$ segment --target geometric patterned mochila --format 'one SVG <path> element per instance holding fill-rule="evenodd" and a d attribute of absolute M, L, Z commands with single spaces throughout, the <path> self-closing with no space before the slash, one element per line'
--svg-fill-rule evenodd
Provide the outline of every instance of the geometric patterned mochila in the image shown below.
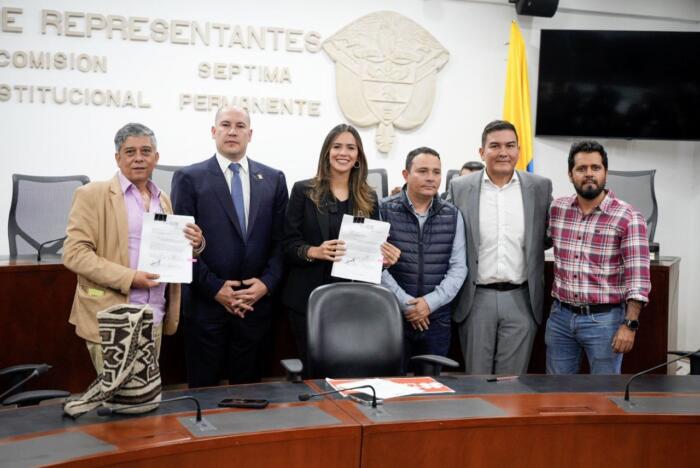
<path fill-rule="evenodd" d="M 63 412 L 75 418 L 102 405 L 120 413 L 144 413 L 156 409 L 161 399 L 161 378 L 155 351 L 155 344 L 153 338 L 153 313 L 149 306 L 121 304 L 109 308 L 97 314 L 103 358 L 104 370 L 80 397 L 67 399 Z M 132 405 L 153 403 L 142 407 L 133 408 Z"/>

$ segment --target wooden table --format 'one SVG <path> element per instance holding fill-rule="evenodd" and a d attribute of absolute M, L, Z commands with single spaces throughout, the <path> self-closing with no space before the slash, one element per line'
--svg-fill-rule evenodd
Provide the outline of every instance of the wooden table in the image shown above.
<path fill-rule="evenodd" d="M 16 259 L 0 259 L 0 341 L 4 350 L 0 355 L 0 368 L 29 363 L 46 363 L 52 365 L 53 369 L 32 382 L 30 388 L 57 388 L 75 392 L 83 391 L 96 375 L 88 356 L 84 341 L 75 335 L 74 327 L 68 323 L 77 277 L 64 267 L 60 258 L 54 256 L 37 262 L 35 257 L 23 257 Z"/>
<path fill-rule="evenodd" d="M 510 466 L 540 468 L 580 467 L 584 468 L 608 466 L 637 468 L 642 467 L 697 467 L 700 454 L 700 444 L 692 442 L 700 435 L 700 416 L 627 415 L 608 399 L 608 395 L 574 394 L 547 394 L 543 395 L 489 395 L 480 398 L 504 410 L 508 417 L 377 424 L 359 415 L 355 407 L 344 402 L 343 408 L 363 424 L 362 451 L 362 467 L 403 468 L 409 466 L 433 466 L 442 468 L 472 466 L 485 468 Z M 452 400 L 466 401 L 477 397 L 459 396 Z"/>
<path fill-rule="evenodd" d="M 311 427 L 300 419 L 294 429 L 249 430 L 234 434 L 194 437 L 180 422 L 182 417 L 191 417 L 194 412 L 183 402 L 162 405 L 155 413 L 138 416 L 119 416 L 112 423 L 90 413 L 75 421 L 61 418 L 58 405 L 0 411 L 0 454 L 8 464 L 26 455 L 12 449 L 24 443 L 41 445 L 47 436 L 70 433 L 86 434 L 113 446 L 108 450 L 81 458 L 56 461 L 60 466 L 140 466 L 325 467 L 492 467 L 511 466 L 544 468 L 551 467 L 696 467 L 700 454 L 700 415 L 626 414 L 607 398 L 611 395 L 620 395 L 625 376 L 522 376 L 519 380 L 505 383 L 489 383 L 481 376 L 451 376 L 438 379 L 455 390 L 453 395 L 426 397 L 407 397 L 384 405 L 385 415 L 395 415 L 398 406 L 449 402 L 460 405 L 479 400 L 497 409 L 501 414 L 481 417 L 436 417 L 429 414 L 420 419 L 376 421 L 352 401 L 329 396 L 314 402 L 295 402 L 297 393 L 326 388 L 323 380 L 303 384 L 277 383 L 200 389 L 190 392 L 201 400 L 205 418 L 212 421 L 220 415 L 238 417 L 251 414 L 264 420 L 266 416 L 290 408 L 312 408 L 333 417 L 336 423 Z M 655 395 L 664 398 L 700 397 L 700 376 L 646 376 L 635 383 L 633 399 L 643 395 Z M 215 409 L 216 401 L 225 396 L 268 397 L 272 404 L 265 410 Z M 167 396 L 177 396 L 183 392 L 171 392 Z"/>
<path fill-rule="evenodd" d="M 345 399 L 334 400 L 362 425 L 362 445 L 361 468 L 402 468 L 415 466 L 444 468 L 472 466 L 485 468 L 516 467 L 548 468 L 575 467 L 587 468 L 594 467 L 697 467 L 700 459 L 700 444 L 694 443 L 700 436 L 700 415 L 627 414 L 610 400 L 609 396 L 621 396 L 627 376 L 550 376 L 521 376 L 518 382 L 485 383 L 485 377 L 439 378 L 441 382 L 456 389 L 453 395 L 423 398 L 411 397 L 398 399 L 393 406 L 414 405 L 422 400 L 440 400 L 463 404 L 476 399 L 484 401 L 503 411 L 503 416 L 468 418 L 451 418 L 390 422 L 370 419 L 366 415 L 369 411 Z M 700 397 L 700 377 L 662 376 L 647 376 L 633 385 L 632 399 L 653 395 L 668 398 L 689 396 Z M 689 385 L 676 387 L 674 392 L 664 393 L 666 383 L 680 383 L 685 380 Z M 329 388 L 316 380 L 315 385 L 320 391 Z"/>

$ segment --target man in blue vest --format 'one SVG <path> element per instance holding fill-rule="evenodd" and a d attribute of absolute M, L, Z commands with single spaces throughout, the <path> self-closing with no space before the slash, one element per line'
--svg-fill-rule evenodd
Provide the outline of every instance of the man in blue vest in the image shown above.
<path fill-rule="evenodd" d="M 401 191 L 382 201 L 380 208 L 383 219 L 391 224 L 388 242 L 402 250 L 398 262 L 382 273 L 382 284 L 393 292 L 397 298 L 404 315 L 404 327 L 405 359 L 422 354 L 433 354 L 446 356 L 449 348 L 451 328 L 451 303 L 459 291 L 467 275 L 464 224 L 461 213 L 451 204 L 441 199 L 438 195 L 441 179 L 441 161 L 438 153 L 431 148 L 421 147 L 408 153 L 405 168 L 402 173 L 406 183 Z"/>

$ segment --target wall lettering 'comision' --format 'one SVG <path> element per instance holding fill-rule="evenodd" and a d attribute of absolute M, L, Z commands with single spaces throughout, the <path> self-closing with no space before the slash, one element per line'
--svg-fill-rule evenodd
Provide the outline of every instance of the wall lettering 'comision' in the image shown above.
<path fill-rule="evenodd" d="M 75 70 L 85 73 L 107 73 L 107 58 L 104 56 L 98 56 L 81 53 L 80 54 L 74 53 L 39 51 L 33 51 L 17 50 L 13 51 L 0 49 L 0 68 L 32 69 L 45 70 Z"/>

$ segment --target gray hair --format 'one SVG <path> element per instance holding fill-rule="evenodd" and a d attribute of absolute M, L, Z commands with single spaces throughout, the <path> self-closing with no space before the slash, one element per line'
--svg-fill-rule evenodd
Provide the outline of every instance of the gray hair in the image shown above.
<path fill-rule="evenodd" d="M 115 151 L 119 152 L 121 147 L 127 138 L 131 136 L 148 136 L 155 150 L 157 147 L 157 141 L 154 132 L 143 124 L 131 122 L 133 123 L 128 123 L 118 130 L 114 139 L 115 147 Z"/>

